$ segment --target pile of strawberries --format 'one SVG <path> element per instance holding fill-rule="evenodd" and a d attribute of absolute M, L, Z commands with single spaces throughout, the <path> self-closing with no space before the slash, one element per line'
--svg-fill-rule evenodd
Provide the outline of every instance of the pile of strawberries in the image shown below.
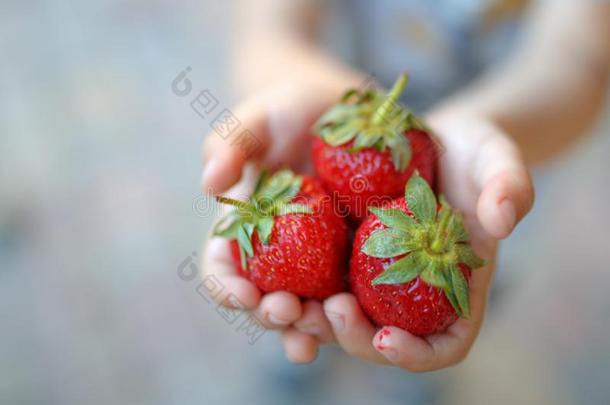
<path fill-rule="evenodd" d="M 315 176 L 297 175 L 289 170 L 281 170 L 271 175 L 264 170 L 249 201 L 239 201 L 223 197 L 217 199 L 236 208 L 217 225 L 213 233 L 230 239 L 233 255 L 240 272 L 265 292 L 285 290 L 303 297 L 322 300 L 341 291 L 351 290 L 370 319 L 379 326 L 393 325 L 420 336 L 441 332 L 460 317 L 468 317 L 470 312 L 468 287 L 471 271 L 484 265 L 471 248 L 461 215 L 452 209 L 441 195 L 438 199 L 433 190 L 438 152 L 435 142 L 420 120 L 397 101 L 406 86 L 408 77 L 402 74 L 390 92 L 349 90 L 340 101 L 326 112 L 315 125 L 312 154 Z"/>

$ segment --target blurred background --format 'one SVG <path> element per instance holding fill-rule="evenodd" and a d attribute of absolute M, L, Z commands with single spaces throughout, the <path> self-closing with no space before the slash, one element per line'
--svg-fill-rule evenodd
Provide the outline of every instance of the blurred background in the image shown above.
<path fill-rule="evenodd" d="M 276 335 L 267 333 L 253 343 L 239 327 L 241 320 L 229 323 L 198 292 L 199 280 L 179 277 L 179 266 L 197 262 L 200 246 L 209 224 L 204 211 L 212 206 L 199 193 L 200 145 L 212 118 L 198 115 L 190 106 L 190 98 L 176 95 L 170 84 L 187 66 L 194 93 L 207 88 L 223 107 L 234 103 L 226 81 L 226 49 L 229 39 L 227 4 L 219 1 L 115 0 L 95 2 L 19 1 L 5 0 L 0 3 L 0 321 L 0 404 L 167 404 L 282 403 L 473 404 L 607 404 L 610 391 L 610 216 L 605 215 L 610 197 L 610 107 L 589 137 L 565 156 L 536 171 L 537 199 L 534 211 L 502 248 L 498 276 L 486 325 L 466 362 L 449 370 L 419 375 L 368 365 L 343 355 L 337 348 L 325 348 L 312 365 L 296 366 L 285 361 Z"/>

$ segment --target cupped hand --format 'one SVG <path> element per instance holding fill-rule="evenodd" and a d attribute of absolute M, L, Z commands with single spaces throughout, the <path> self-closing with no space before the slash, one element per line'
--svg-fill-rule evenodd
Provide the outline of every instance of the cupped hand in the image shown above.
<path fill-rule="evenodd" d="M 392 365 L 411 371 L 429 371 L 448 367 L 463 360 L 474 343 L 482 324 L 495 268 L 495 259 L 498 240 L 508 236 L 533 205 L 534 193 L 530 177 L 519 151 L 511 139 L 490 121 L 472 112 L 453 110 L 447 110 L 429 115 L 427 122 L 438 140 L 442 153 L 439 165 L 440 189 L 452 205 L 463 213 L 473 247 L 480 257 L 487 259 L 487 266 L 473 271 L 470 284 L 471 319 L 460 319 L 442 333 L 420 338 L 396 327 L 388 326 L 377 328 L 366 317 L 352 294 L 342 293 L 329 298 L 324 302 L 322 307 L 312 307 L 305 310 L 301 319 L 321 319 L 323 314 L 329 322 L 323 322 L 313 329 L 321 336 L 334 336 L 338 344 L 349 354 L 367 361 L 388 365 Z M 310 347 L 287 342 L 285 346 L 290 358 L 297 358 L 313 351 Z M 304 331 L 299 320 L 295 325 L 299 330 Z"/>
<path fill-rule="evenodd" d="M 280 84 L 253 96 L 232 110 L 241 123 L 241 131 L 247 129 L 256 140 L 256 149 L 242 147 L 237 134 L 224 138 L 212 131 L 206 138 L 203 149 L 204 170 L 202 176 L 202 188 L 205 193 L 215 195 L 222 193 L 241 198 L 247 197 L 252 188 L 259 167 L 279 168 L 288 167 L 298 172 L 308 171 L 310 128 L 323 111 L 338 99 L 346 88 L 357 86 L 363 77 L 351 75 L 337 75 L 332 81 L 293 81 Z M 251 282 L 238 274 L 230 252 L 229 243 L 226 239 L 210 236 L 204 244 L 203 267 L 204 277 L 215 277 L 217 283 L 223 286 L 222 291 L 214 298 L 219 304 L 251 310 L 264 326 L 270 329 L 283 329 L 285 347 L 289 359 L 298 362 L 311 361 L 316 356 L 318 344 L 332 341 L 333 337 L 329 334 L 330 326 L 323 313 L 321 303 L 314 301 L 301 302 L 296 295 L 284 291 L 264 294 Z"/>

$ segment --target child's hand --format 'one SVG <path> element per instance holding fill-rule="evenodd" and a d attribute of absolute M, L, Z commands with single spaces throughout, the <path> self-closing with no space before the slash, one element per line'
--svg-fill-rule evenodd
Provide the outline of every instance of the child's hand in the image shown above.
<path fill-rule="evenodd" d="M 351 81 L 338 77 L 330 83 L 288 83 L 280 85 L 253 97 L 233 110 L 244 128 L 249 129 L 261 145 L 253 156 L 247 156 L 238 144 L 232 144 L 231 136 L 226 140 L 212 132 L 206 139 L 203 152 L 205 164 L 202 180 L 203 191 L 212 194 L 225 193 L 230 187 L 237 197 L 244 198 L 253 187 L 254 175 L 250 176 L 258 164 L 270 167 L 287 166 L 296 171 L 305 171 L 309 160 L 310 129 L 313 123 L 328 106 L 336 101 L 345 89 L 357 85 L 359 79 Z M 301 302 L 296 295 L 286 292 L 275 292 L 263 295 L 255 285 L 238 274 L 230 253 L 229 242 L 224 238 L 212 237 L 204 245 L 203 268 L 206 276 L 214 276 L 224 288 L 215 299 L 225 305 L 242 306 L 252 311 L 268 329 L 286 329 L 286 342 L 290 359 L 297 362 L 309 361 L 315 357 L 319 341 L 325 343 L 333 340 L 332 334 L 325 332 L 331 330 L 322 310 L 322 303 L 314 301 Z M 325 333 L 316 334 L 317 330 L 308 329 L 309 323 Z M 290 326 L 296 322 L 302 332 Z M 228 297 L 232 297 L 236 302 L 232 304 Z M 243 169 L 248 169 L 243 177 Z M 241 180 L 237 187 L 232 186 Z"/>
<path fill-rule="evenodd" d="M 532 207 L 534 195 L 530 178 L 519 152 L 511 140 L 488 121 L 467 112 L 458 111 L 433 114 L 427 121 L 444 146 L 440 167 L 441 189 L 453 206 L 464 213 L 473 246 L 479 256 L 488 259 L 488 265 L 473 271 L 470 286 L 471 318 L 467 320 L 461 318 L 444 333 L 421 338 L 395 327 L 385 327 L 379 330 L 365 317 L 353 295 L 344 293 L 328 298 L 323 305 L 323 310 L 331 325 L 329 330 L 326 322 L 314 323 L 323 316 L 318 307 L 307 308 L 298 322 L 294 323 L 298 330 L 305 331 L 300 325 L 316 325 L 320 336 L 335 336 L 337 342 L 348 354 L 376 363 L 394 365 L 410 371 L 428 371 L 450 366 L 463 360 L 474 343 L 482 323 L 494 270 L 497 240 L 508 236 L 516 224 Z M 284 344 L 289 358 L 305 358 L 316 351 L 289 333 L 284 333 Z M 384 350 L 376 350 L 380 345 Z"/>

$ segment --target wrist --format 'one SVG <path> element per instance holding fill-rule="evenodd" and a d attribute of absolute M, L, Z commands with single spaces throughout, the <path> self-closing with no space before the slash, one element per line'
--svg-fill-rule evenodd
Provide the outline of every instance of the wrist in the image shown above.
<path fill-rule="evenodd" d="M 300 41 L 285 41 L 287 42 L 264 51 L 259 47 L 254 47 L 256 51 L 240 55 L 239 59 L 233 62 L 232 80 L 236 94 L 241 97 L 253 94 L 263 90 L 291 83 L 300 87 L 305 86 L 314 91 L 326 94 L 334 94 L 337 98 L 348 88 L 355 87 L 362 83 L 366 75 L 356 71 L 311 45 Z"/>
<path fill-rule="evenodd" d="M 483 110 L 467 104 L 451 103 L 444 103 L 425 113 L 425 122 L 437 133 L 443 133 L 446 129 L 457 126 L 462 126 L 465 121 L 474 126 L 479 125 L 491 126 L 499 128 L 492 116 Z"/>

